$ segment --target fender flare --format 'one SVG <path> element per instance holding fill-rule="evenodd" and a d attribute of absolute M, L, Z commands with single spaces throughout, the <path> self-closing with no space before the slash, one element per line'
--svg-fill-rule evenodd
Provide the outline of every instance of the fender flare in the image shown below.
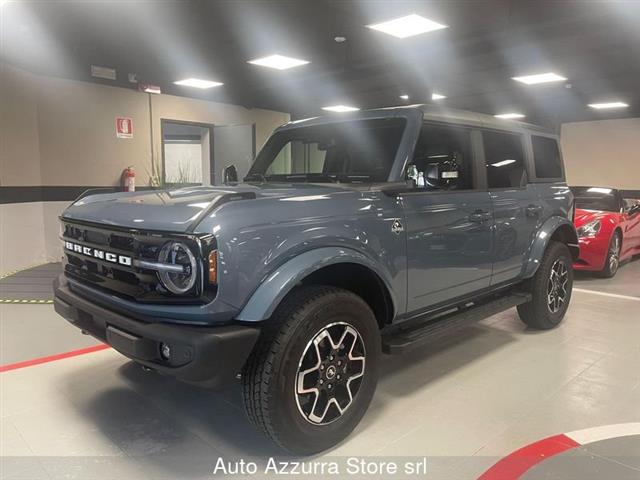
<path fill-rule="evenodd" d="M 275 270 L 259 285 L 235 319 L 240 321 L 255 322 L 267 320 L 273 313 L 283 299 L 299 282 L 312 273 L 324 267 L 340 263 L 355 263 L 368 268 L 378 275 L 390 293 L 391 300 L 395 312 L 398 304 L 387 277 L 381 273 L 378 265 L 364 254 L 348 248 L 338 247 L 322 247 L 305 252 L 289 260 Z"/>
<path fill-rule="evenodd" d="M 553 216 L 545 221 L 543 225 L 539 228 L 533 241 L 529 252 L 529 256 L 524 268 L 523 278 L 530 278 L 535 274 L 546 249 L 551 239 L 558 230 L 564 226 L 569 227 L 566 231 L 568 233 L 568 238 L 561 238 L 569 247 L 574 261 L 578 259 L 579 247 L 577 234 L 573 224 L 569 219 L 559 216 Z M 562 236 L 567 237 L 567 235 Z"/>

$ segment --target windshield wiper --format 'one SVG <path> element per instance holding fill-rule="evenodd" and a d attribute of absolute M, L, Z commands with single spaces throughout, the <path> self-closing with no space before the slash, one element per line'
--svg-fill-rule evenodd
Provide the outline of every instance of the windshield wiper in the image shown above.
<path fill-rule="evenodd" d="M 243 181 L 251 181 L 252 179 L 256 179 L 262 183 L 266 183 L 266 178 L 264 174 L 258 172 L 254 172 L 249 174 L 243 178 Z"/>
<path fill-rule="evenodd" d="M 273 175 L 276 177 L 289 182 L 302 182 L 313 183 L 325 181 L 338 182 L 336 175 L 325 174 L 321 173 L 303 173 L 297 174 L 291 173 L 293 174 L 283 174 Z"/>
<path fill-rule="evenodd" d="M 371 175 L 363 174 L 341 174 L 337 176 L 337 177 L 339 181 L 352 183 L 350 182 L 365 182 L 369 181 L 374 177 Z"/>

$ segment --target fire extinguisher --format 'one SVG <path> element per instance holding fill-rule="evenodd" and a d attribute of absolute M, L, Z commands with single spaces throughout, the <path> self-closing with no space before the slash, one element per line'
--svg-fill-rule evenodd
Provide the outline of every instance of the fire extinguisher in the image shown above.
<path fill-rule="evenodd" d="M 135 191 L 135 172 L 131 166 L 130 166 L 123 170 L 122 177 L 122 185 L 123 191 L 127 192 L 131 192 Z"/>

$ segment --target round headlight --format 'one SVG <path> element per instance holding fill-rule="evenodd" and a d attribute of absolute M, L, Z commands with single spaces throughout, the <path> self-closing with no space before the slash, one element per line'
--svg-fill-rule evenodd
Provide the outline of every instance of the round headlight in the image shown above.
<path fill-rule="evenodd" d="M 159 271 L 159 277 L 165 287 L 174 294 L 183 294 L 187 292 L 194 286 L 197 275 L 197 267 L 196 258 L 188 247 L 184 243 L 178 242 L 172 242 L 165 245 L 161 250 L 159 256 L 159 261 L 163 263 L 183 266 L 183 273 L 177 272 Z"/>

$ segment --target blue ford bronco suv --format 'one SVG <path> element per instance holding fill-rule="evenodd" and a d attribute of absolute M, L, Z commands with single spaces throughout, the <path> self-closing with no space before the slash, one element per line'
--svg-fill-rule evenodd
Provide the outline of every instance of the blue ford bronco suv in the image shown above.
<path fill-rule="evenodd" d="M 225 169 L 225 185 L 85 196 L 74 202 L 61 216 L 65 267 L 55 286 L 55 310 L 70 322 L 145 367 L 211 388 L 240 377 L 248 419 L 284 449 L 303 455 L 325 450 L 344 439 L 361 420 L 374 394 L 383 354 L 396 354 L 411 348 L 422 348 L 466 325 L 515 306 L 527 327 L 547 330 L 561 323 L 572 294 L 572 263 L 578 256 L 578 242 L 573 223 L 573 196 L 567 186 L 557 137 L 541 128 L 474 113 L 415 105 L 289 122 L 275 131 L 240 184 L 233 168 Z"/>

